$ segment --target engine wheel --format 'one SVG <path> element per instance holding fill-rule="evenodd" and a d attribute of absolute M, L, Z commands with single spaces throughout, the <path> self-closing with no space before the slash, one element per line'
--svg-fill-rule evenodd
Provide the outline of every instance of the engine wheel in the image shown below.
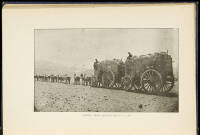
<path fill-rule="evenodd" d="M 102 86 L 106 88 L 112 88 L 114 84 L 115 80 L 115 76 L 113 72 L 111 71 L 106 71 L 108 72 L 104 72 L 102 76 Z"/>
<path fill-rule="evenodd" d="M 147 70 L 142 74 L 141 78 L 141 82 L 143 90 L 148 93 L 159 93 L 162 86 L 162 79 L 161 74 L 157 71 L 153 69 L 149 69 Z"/>
<path fill-rule="evenodd" d="M 133 83 L 135 90 L 141 90 L 142 86 L 141 83 L 140 78 L 135 78 L 133 82 Z"/>
<path fill-rule="evenodd" d="M 123 88 L 126 90 L 131 90 L 132 88 L 132 82 L 131 78 L 127 76 L 128 77 L 124 77 L 123 80 Z"/>
<path fill-rule="evenodd" d="M 170 91 L 172 89 L 174 85 L 174 78 L 171 76 L 167 77 L 166 77 L 165 81 L 164 81 L 161 89 L 161 93 L 166 93 Z"/>

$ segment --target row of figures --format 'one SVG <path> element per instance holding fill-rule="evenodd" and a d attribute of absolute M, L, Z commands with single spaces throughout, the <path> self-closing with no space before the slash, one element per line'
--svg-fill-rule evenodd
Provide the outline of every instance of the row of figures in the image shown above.
<path fill-rule="evenodd" d="M 80 74 L 80 76 L 77 76 L 75 73 L 74 75 L 74 85 L 80 85 L 81 84 L 87 86 L 91 86 L 92 77 L 90 76 L 85 75 L 87 74 Z"/>
<path fill-rule="evenodd" d="M 92 77 L 88 76 L 85 75 L 87 74 L 80 74 L 80 76 L 79 76 L 75 74 L 74 75 L 73 79 L 71 79 L 71 77 L 67 75 L 48 75 L 44 74 L 46 75 L 34 75 L 35 82 L 36 81 L 40 81 L 60 83 L 71 84 L 71 80 L 73 80 L 73 84 L 76 85 L 80 85 L 91 86 L 91 83 Z"/>
<path fill-rule="evenodd" d="M 48 75 L 44 74 L 46 75 L 34 75 L 34 77 L 35 81 L 39 81 L 54 82 L 58 82 L 63 83 L 70 84 L 71 78 L 71 77 L 64 75 L 66 76 L 54 75 Z"/>

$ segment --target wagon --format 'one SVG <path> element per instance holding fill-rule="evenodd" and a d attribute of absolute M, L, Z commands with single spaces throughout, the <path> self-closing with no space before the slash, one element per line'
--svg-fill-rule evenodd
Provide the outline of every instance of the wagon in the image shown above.
<path fill-rule="evenodd" d="M 149 54 L 147 55 L 135 56 L 125 61 L 125 75 L 123 79 L 123 85 L 124 89 L 129 90 L 131 90 L 133 86 L 135 88 L 134 89 L 142 91 L 149 93 L 164 93 L 168 92 L 173 88 L 174 84 L 174 80 L 172 64 L 172 57 L 166 52 L 161 52 L 159 53 Z"/>
<path fill-rule="evenodd" d="M 112 60 L 105 60 L 94 64 L 94 75 L 92 79 L 92 86 L 97 87 L 101 85 L 101 86 L 105 88 L 121 87 L 121 80 L 124 75 L 125 71 L 125 65 L 123 61 L 119 59 L 114 59 Z M 100 85 L 98 85 L 99 83 Z"/>

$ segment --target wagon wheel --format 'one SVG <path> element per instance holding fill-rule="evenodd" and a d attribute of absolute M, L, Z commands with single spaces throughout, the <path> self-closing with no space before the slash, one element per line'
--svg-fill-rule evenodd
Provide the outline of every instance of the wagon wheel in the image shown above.
<path fill-rule="evenodd" d="M 97 87 L 97 81 L 95 77 L 93 77 L 92 80 L 91 86 L 93 87 Z"/>
<path fill-rule="evenodd" d="M 139 77 L 138 77 L 134 79 L 133 83 L 135 90 L 140 90 L 142 87 L 141 82 Z"/>
<path fill-rule="evenodd" d="M 168 76 L 168 78 L 167 76 L 164 82 L 163 80 L 163 84 L 161 89 L 161 93 L 167 93 L 168 92 L 173 88 L 174 84 L 174 78 L 172 76 Z"/>
<path fill-rule="evenodd" d="M 162 79 L 161 74 L 157 71 L 153 69 L 149 69 L 147 70 L 142 74 L 141 79 L 142 88 L 143 88 L 145 92 L 150 93 L 159 93 L 162 85 Z"/>
<path fill-rule="evenodd" d="M 104 72 L 102 76 L 102 86 L 106 88 L 110 88 L 113 87 L 115 80 L 115 76 L 113 72 L 111 71 L 106 71 L 108 72 Z"/>
<path fill-rule="evenodd" d="M 117 89 L 119 89 L 121 87 L 119 83 L 116 83 L 112 86 L 115 87 Z"/>
<path fill-rule="evenodd" d="M 130 77 L 127 76 L 123 78 L 123 88 L 126 90 L 131 90 L 132 86 L 132 81 Z"/>

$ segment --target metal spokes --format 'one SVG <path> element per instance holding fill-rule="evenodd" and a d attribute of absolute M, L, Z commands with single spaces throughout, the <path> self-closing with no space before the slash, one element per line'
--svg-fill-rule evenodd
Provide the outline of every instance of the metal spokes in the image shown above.
<path fill-rule="evenodd" d="M 123 80 L 123 85 L 125 90 L 131 90 L 132 86 L 132 82 L 130 77 L 125 77 Z"/>
<path fill-rule="evenodd" d="M 161 87 L 161 92 L 164 93 L 168 92 L 173 88 L 174 84 L 174 79 L 166 79 L 164 83 L 163 84 L 162 89 Z"/>
<path fill-rule="evenodd" d="M 154 93 L 159 91 L 161 87 L 162 83 L 162 78 L 159 72 L 153 69 L 148 69 L 150 70 L 147 70 L 142 74 L 141 81 L 142 86 L 144 90 L 145 91 L 149 93 Z"/>
<path fill-rule="evenodd" d="M 138 77 L 139 78 L 135 78 L 133 82 L 134 86 L 134 87 L 136 90 L 140 90 L 142 86 L 141 85 L 140 78 Z M 144 80 L 147 81 L 147 79 Z"/>

